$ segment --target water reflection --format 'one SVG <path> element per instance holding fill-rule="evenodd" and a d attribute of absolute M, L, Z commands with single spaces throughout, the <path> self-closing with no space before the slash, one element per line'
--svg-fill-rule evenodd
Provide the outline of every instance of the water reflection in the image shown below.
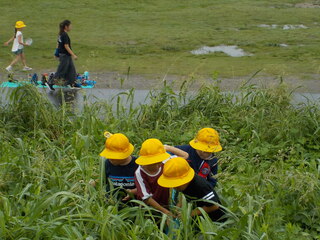
<path fill-rule="evenodd" d="M 61 105 L 66 104 L 70 106 L 71 108 L 71 109 L 75 110 L 77 107 L 79 101 L 78 97 L 79 98 L 78 90 L 74 89 L 56 89 L 55 91 L 51 91 L 47 93 L 48 98 L 56 107 L 60 107 Z"/>

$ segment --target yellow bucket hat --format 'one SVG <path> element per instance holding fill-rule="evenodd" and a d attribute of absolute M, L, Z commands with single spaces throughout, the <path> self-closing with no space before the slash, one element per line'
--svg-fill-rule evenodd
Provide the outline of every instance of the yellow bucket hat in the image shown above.
<path fill-rule="evenodd" d="M 25 23 L 22 21 L 17 21 L 15 25 L 15 28 L 21 28 L 26 27 Z"/>
<path fill-rule="evenodd" d="M 217 131 L 215 129 L 211 128 L 204 128 L 200 130 L 199 130 L 195 138 L 188 143 L 195 149 L 200 150 L 206 152 L 218 152 L 222 150 L 219 139 L 219 135 Z"/>
<path fill-rule="evenodd" d="M 169 160 L 164 164 L 164 167 L 162 175 L 160 176 L 158 180 L 158 184 L 163 187 L 172 188 L 180 186 L 185 184 L 189 182 L 194 178 L 195 172 L 190 166 L 188 162 L 184 159 L 180 157 L 176 157 Z"/>
<path fill-rule="evenodd" d="M 136 163 L 139 165 L 150 165 L 155 163 L 159 163 L 169 158 L 171 156 L 166 151 L 164 147 L 164 146 L 160 140 L 153 138 L 145 140 L 141 147 L 139 155 L 141 155 L 136 159 Z"/>
<path fill-rule="evenodd" d="M 100 156 L 110 159 L 121 160 L 121 159 L 125 159 L 131 155 L 134 149 L 134 146 L 130 143 L 128 138 L 123 134 L 119 133 L 113 134 L 106 132 L 105 135 L 107 139 L 105 143 L 105 148 L 100 154 Z"/>

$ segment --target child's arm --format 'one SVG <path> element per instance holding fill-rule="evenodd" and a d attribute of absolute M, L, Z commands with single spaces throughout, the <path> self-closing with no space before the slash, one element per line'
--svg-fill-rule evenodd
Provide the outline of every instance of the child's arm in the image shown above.
<path fill-rule="evenodd" d="M 23 42 L 22 39 L 21 35 L 17 36 L 19 44 L 23 45 L 24 46 L 29 46 L 29 45 Z"/>
<path fill-rule="evenodd" d="M 178 155 L 176 156 L 181 157 L 185 159 L 188 159 L 189 155 L 188 153 L 182 150 L 172 146 L 166 145 L 164 145 L 166 151 L 171 152 L 173 154 Z"/>
<path fill-rule="evenodd" d="M 207 213 L 209 213 L 215 211 L 219 209 L 219 206 L 215 205 L 211 205 L 213 206 L 203 206 L 202 209 Z M 194 216 L 200 215 L 202 214 L 200 210 L 198 208 L 194 209 L 191 213 L 192 218 Z"/>
<path fill-rule="evenodd" d="M 75 59 L 77 59 L 77 57 L 74 53 L 69 46 L 69 44 L 65 44 L 64 46 L 65 48 L 71 56 Z"/>
<path fill-rule="evenodd" d="M 127 189 L 127 192 L 134 194 L 132 195 L 137 195 L 137 188 L 133 188 L 135 189 Z"/>
<path fill-rule="evenodd" d="M 144 200 L 145 203 L 162 212 L 167 215 L 172 216 L 171 212 L 165 208 L 163 207 L 151 197 L 147 198 L 149 199 Z"/>
<path fill-rule="evenodd" d="M 8 41 L 3 44 L 6 46 L 8 46 L 10 42 L 12 42 L 14 39 L 14 37 L 11 37 Z"/>

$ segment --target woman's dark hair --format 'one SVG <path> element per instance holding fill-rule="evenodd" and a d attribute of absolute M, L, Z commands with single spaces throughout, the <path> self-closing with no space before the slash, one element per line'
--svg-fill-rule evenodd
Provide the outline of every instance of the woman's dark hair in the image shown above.
<path fill-rule="evenodd" d="M 69 26 L 71 23 L 71 21 L 67 20 L 65 20 L 59 24 L 59 30 L 60 28 L 59 33 L 60 36 L 64 31 L 66 26 Z"/>

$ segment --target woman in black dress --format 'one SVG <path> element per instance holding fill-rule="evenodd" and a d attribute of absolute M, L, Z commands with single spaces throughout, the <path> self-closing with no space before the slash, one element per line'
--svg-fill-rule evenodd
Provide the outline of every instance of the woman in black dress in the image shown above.
<path fill-rule="evenodd" d="M 68 35 L 68 33 L 72 28 L 71 21 L 67 20 L 62 21 L 59 26 L 60 28 L 58 42 L 59 64 L 58 68 L 55 74 L 55 79 L 61 79 L 65 81 L 65 85 L 67 86 L 74 87 L 77 74 L 76 75 L 76 70 L 73 61 L 77 59 L 77 57 L 72 50 L 71 43 L 71 41 Z M 53 83 L 49 84 L 51 90 L 55 90 L 53 88 Z"/>

